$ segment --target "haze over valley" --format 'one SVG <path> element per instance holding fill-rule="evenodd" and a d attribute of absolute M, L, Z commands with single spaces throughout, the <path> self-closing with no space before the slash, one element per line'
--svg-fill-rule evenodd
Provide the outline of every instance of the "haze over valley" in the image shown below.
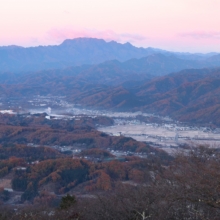
<path fill-rule="evenodd" d="M 16 1 L 8 0 L 4 5 L 0 3 L 0 11 L 5 23 L 0 26 L 1 33 L 0 40 L 0 219 L 9 220 L 27 219 L 34 220 L 68 220 L 181 220 L 218 220 L 220 215 L 220 74 L 219 19 L 218 2 L 189 0 L 146 1 L 142 0 L 122 2 L 113 0 L 108 2 L 99 0 L 63 1 L 30 1 L 20 0 Z"/>
<path fill-rule="evenodd" d="M 27 204 L 31 207 L 41 207 L 43 203 L 54 210 L 50 216 L 58 216 L 63 213 L 68 216 L 70 212 L 62 209 L 65 198 L 72 200 L 67 210 L 76 210 L 76 217 L 81 213 L 93 213 L 95 220 L 97 216 L 94 212 L 94 207 L 83 204 L 98 202 L 97 198 L 101 198 L 101 204 L 110 196 L 115 196 L 117 202 L 119 197 L 118 190 L 132 188 L 131 193 L 137 193 L 138 188 L 147 192 L 162 192 L 156 188 L 148 189 L 157 185 L 161 189 L 166 179 L 166 173 L 173 163 L 185 170 L 184 159 L 192 161 L 192 166 L 197 165 L 197 158 L 207 159 L 205 163 L 211 163 L 219 156 L 220 129 L 220 54 L 214 52 L 205 54 L 173 52 L 152 48 L 139 48 L 128 43 L 122 44 L 114 41 L 108 42 L 101 39 L 88 38 L 66 39 L 62 44 L 55 46 L 44 46 L 25 48 L 15 46 L 1 47 L 0 52 L 0 172 L 0 200 L 3 205 L 10 208 L 15 207 L 15 215 L 19 215 L 17 210 L 24 210 Z M 189 167 L 187 173 L 191 173 L 193 169 Z M 168 185 L 171 195 L 175 194 Z M 49 216 L 46 210 L 43 215 Z M 163 208 L 168 205 L 167 200 Z M 74 205 L 77 197 L 77 206 Z M 164 193 L 158 197 L 163 198 Z M 179 167 L 174 173 L 179 172 Z M 172 179 L 176 175 L 171 174 Z M 99 202 L 96 208 L 101 206 Z M 157 181 L 156 175 L 160 176 Z M 142 201 L 146 202 L 144 197 Z"/>
<path fill-rule="evenodd" d="M 12 70 L 7 72 L 2 71 L 0 79 L 1 99 L 6 100 L 12 98 L 20 100 L 33 97 L 38 95 L 49 96 L 65 96 L 65 100 L 72 104 L 79 104 L 85 107 L 99 108 L 117 111 L 137 111 L 171 117 L 172 119 L 184 122 L 197 123 L 203 125 L 220 126 L 219 115 L 219 84 L 220 68 L 218 67 L 220 59 L 220 55 L 216 54 L 196 54 L 174 53 L 151 48 L 150 55 L 146 56 L 144 52 L 150 50 L 113 42 L 117 47 L 112 49 L 112 43 L 108 43 L 102 40 L 94 39 L 82 39 L 68 40 L 68 50 L 75 54 L 76 49 L 78 53 L 87 54 L 85 48 L 91 48 L 91 56 L 94 54 L 101 59 L 113 58 L 116 59 L 118 54 L 122 51 L 130 56 L 145 56 L 140 58 L 133 58 L 124 56 L 124 60 L 129 59 L 126 61 L 111 60 L 98 64 L 88 64 L 51 69 L 35 71 L 35 69 L 25 71 L 13 72 Z M 6 54 L 1 55 L 11 62 L 17 57 L 16 52 L 9 56 Z M 50 51 L 52 47 L 43 47 L 45 52 Z M 67 53 L 68 59 L 77 60 L 68 53 Z M 34 55 L 30 54 L 28 60 L 35 59 Z M 38 52 L 39 48 L 29 48 L 33 51 Z M 7 47 L 3 49 L 10 52 L 11 48 Z M 8 66 L 5 60 L 2 65 Z M 107 54 L 117 54 L 109 57 Z M 107 50 L 105 57 L 103 54 L 105 50 Z M 23 57 L 22 53 L 18 58 Z M 30 50 L 26 48 L 21 50 Z"/>
<path fill-rule="evenodd" d="M 106 42 L 100 39 L 84 38 L 65 40 L 60 46 L 38 47 L 34 48 L 6 47 L 0 48 L 2 56 L 0 85 L 1 91 L 1 110 L 12 110 L 19 113 L 32 111 L 32 107 L 42 107 L 41 111 L 50 108 L 59 112 L 61 107 L 64 112 L 74 116 L 76 108 L 72 106 L 78 105 L 78 111 L 86 115 L 105 115 L 112 118 L 127 118 L 129 119 L 115 127 L 102 129 L 110 134 L 120 134 L 130 136 L 140 141 L 158 143 L 158 139 L 168 147 L 174 145 L 182 144 L 186 141 L 181 141 L 177 144 L 174 137 L 179 136 L 189 140 L 193 138 L 219 141 L 219 136 L 204 135 L 197 131 L 194 135 L 189 128 L 190 135 L 175 133 L 176 126 L 172 134 L 166 135 L 166 130 L 156 129 L 155 126 L 164 127 L 163 120 L 159 120 L 159 125 L 151 125 L 156 131 L 149 133 L 142 127 L 146 116 L 150 117 L 155 115 L 159 118 L 168 117 L 175 123 L 185 123 L 184 126 L 204 127 L 202 130 L 216 130 L 220 125 L 220 101 L 219 97 L 220 91 L 220 67 L 220 55 L 216 53 L 202 54 L 177 53 L 151 48 L 137 48 L 128 43 L 124 44 L 113 42 Z M 128 125 L 130 118 L 135 119 L 139 116 L 137 123 L 139 128 Z M 59 66 L 60 60 L 66 64 Z M 124 112 L 122 117 L 116 112 Z M 48 63 L 47 67 L 40 65 L 44 63 Z M 89 111 L 79 110 L 81 109 L 94 109 Z M 18 70 L 13 72 L 10 66 Z M 20 66 L 10 65 L 15 62 Z M 132 116 L 133 112 L 140 114 Z M 54 60 L 51 64 L 48 60 Z M 109 114 L 109 110 L 114 113 Z"/>

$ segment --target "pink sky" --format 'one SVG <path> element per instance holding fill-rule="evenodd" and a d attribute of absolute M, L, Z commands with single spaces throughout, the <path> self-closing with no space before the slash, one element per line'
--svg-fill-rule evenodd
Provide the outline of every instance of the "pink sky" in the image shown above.
<path fill-rule="evenodd" d="M 123 43 L 128 41 L 137 46 L 149 47 L 155 47 L 175 51 L 205 52 L 209 52 L 213 51 L 220 52 L 220 0 L 11 0 L 3 1 L 0 1 L 0 12 L 1 16 L 0 23 L 0 45 L 12 45 L 31 46 L 60 44 L 65 38 L 88 37 L 102 38 L 108 40 L 115 40 Z"/>

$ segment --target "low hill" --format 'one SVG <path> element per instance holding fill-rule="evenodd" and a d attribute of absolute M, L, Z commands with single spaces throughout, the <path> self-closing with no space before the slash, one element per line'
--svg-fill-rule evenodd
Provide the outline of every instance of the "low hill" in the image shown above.
<path fill-rule="evenodd" d="M 189 69 L 173 74 L 171 74 L 157 78 L 142 84 L 141 86 L 126 87 L 122 85 L 120 86 L 105 88 L 95 87 L 79 93 L 71 96 L 70 100 L 74 102 L 78 102 L 85 105 L 96 106 L 121 110 L 141 110 L 145 112 L 149 112 L 164 115 L 168 115 L 183 121 L 220 125 L 220 121 L 218 119 L 220 115 L 220 100 L 219 96 L 220 92 L 220 69 Z"/>
<path fill-rule="evenodd" d="M 104 108 L 117 110 L 134 111 L 140 111 L 155 113 L 162 115 L 168 115 L 182 121 L 205 123 L 220 124 L 218 120 L 220 99 L 219 98 L 220 80 L 219 82 L 220 68 L 186 69 L 176 73 L 172 73 L 164 76 L 154 77 L 148 72 L 141 71 L 146 69 L 145 65 L 148 61 L 149 57 L 124 62 L 114 61 L 109 61 L 101 64 L 90 66 L 73 67 L 62 70 L 50 70 L 31 73 L 24 75 L 17 75 L 12 78 L 2 77 L 1 80 L 0 91 L 3 97 L 12 97 L 23 98 L 27 96 L 46 95 L 66 96 L 66 100 L 70 102 L 96 108 Z M 132 68 L 127 68 L 128 63 Z M 164 69 L 160 67 L 160 72 Z M 143 62 L 143 68 L 140 66 Z"/>

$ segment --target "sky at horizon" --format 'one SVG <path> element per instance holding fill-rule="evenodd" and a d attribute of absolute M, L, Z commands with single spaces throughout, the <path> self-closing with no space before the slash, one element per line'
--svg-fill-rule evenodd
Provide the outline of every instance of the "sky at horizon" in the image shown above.
<path fill-rule="evenodd" d="M 61 43 L 66 39 L 71 39 L 79 37 L 92 37 L 105 39 L 107 41 L 114 40 L 121 43 L 129 42 L 136 46 L 147 47 L 154 47 L 173 51 L 194 52 L 220 52 L 220 16 L 219 12 L 220 6 L 220 0 L 118 0 L 30 0 L 0 0 L 0 12 L 1 16 L 0 25 L 0 46 L 15 45 L 19 45 L 25 47 L 43 45 L 56 45 Z"/>

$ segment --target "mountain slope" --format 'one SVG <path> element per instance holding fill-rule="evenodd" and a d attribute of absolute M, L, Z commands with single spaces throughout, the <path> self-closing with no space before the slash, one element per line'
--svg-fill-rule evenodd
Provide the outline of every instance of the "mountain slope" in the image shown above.
<path fill-rule="evenodd" d="M 180 59 L 174 56 L 159 54 L 154 54 L 138 59 L 131 59 L 125 62 L 121 62 L 114 60 L 95 65 L 86 65 L 61 69 L 54 69 L 35 72 L 15 73 L 4 73 L 0 74 L 0 91 L 1 97 L 22 97 L 40 95 L 49 95 L 66 96 L 67 101 L 91 107 L 98 107 L 119 110 L 134 111 L 138 110 L 165 115 L 169 115 L 179 120 L 186 121 L 217 124 L 220 125 L 220 115 L 219 111 L 220 99 L 220 68 L 213 69 L 209 68 L 199 69 L 195 69 L 195 65 L 206 65 L 206 62 L 202 62 L 197 60 L 192 61 Z M 207 62 L 218 62 L 219 59 L 218 54 L 208 58 Z M 186 69 L 179 72 L 163 75 L 185 67 L 191 67 L 194 69 Z"/>
<path fill-rule="evenodd" d="M 38 71 L 33 71 L 17 73 L 8 72 L 0 73 L 0 83 L 5 84 L 13 84 L 26 83 L 40 85 L 45 82 L 57 79 L 59 82 L 59 80 L 82 81 L 86 81 L 93 84 L 102 84 L 114 86 L 120 85 L 129 81 L 138 82 L 148 81 L 153 78 L 157 76 L 161 76 L 165 75 L 169 73 L 181 71 L 183 69 L 194 69 L 209 66 L 213 66 L 209 63 L 212 61 L 207 62 L 203 61 L 187 60 L 179 59 L 173 55 L 153 54 L 146 57 L 143 57 L 139 59 L 131 59 L 124 62 L 121 62 L 117 60 L 112 60 L 108 61 L 95 65 L 86 65 L 76 66 L 58 69 L 54 69 Z M 183 72 L 181 80 L 185 79 L 184 78 L 184 73 Z M 163 85 L 159 85 L 160 89 L 164 87 Z M 213 62 L 217 62 L 215 57 Z M 180 76 L 178 73 L 178 77 L 180 80 Z M 195 75 L 191 76 L 195 78 Z"/>
<path fill-rule="evenodd" d="M 220 126 L 220 69 L 199 69 L 197 70 L 185 70 L 178 73 L 172 74 L 154 79 L 145 83 L 140 86 L 128 87 L 120 86 L 104 88 L 104 87 L 98 89 L 95 87 L 80 92 L 76 95 L 73 94 L 69 97 L 71 101 L 85 105 L 123 110 L 140 110 L 147 112 L 156 113 L 162 115 L 169 115 L 179 120 L 184 121 L 209 124 L 210 123 Z"/>

